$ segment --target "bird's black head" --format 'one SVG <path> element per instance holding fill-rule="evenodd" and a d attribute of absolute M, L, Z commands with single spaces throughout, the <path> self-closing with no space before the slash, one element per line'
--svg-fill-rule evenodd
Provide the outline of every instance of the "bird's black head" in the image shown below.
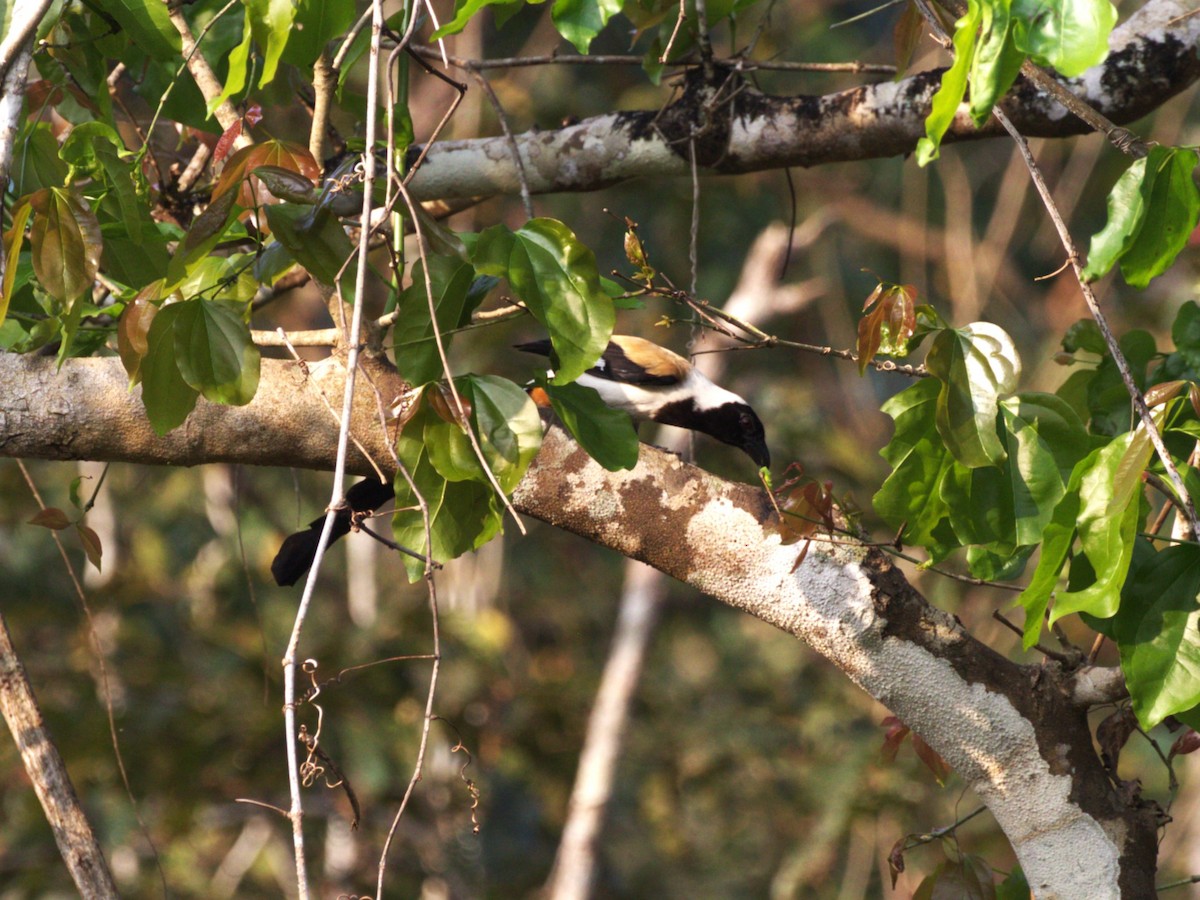
<path fill-rule="evenodd" d="M 718 440 L 741 449 L 760 467 L 770 467 L 770 454 L 766 442 L 763 424 L 751 407 L 743 401 L 725 403 L 705 409 L 696 409 L 691 401 L 669 404 L 658 411 L 653 417 L 655 421 L 703 432 Z"/>
<path fill-rule="evenodd" d="M 723 433 L 710 432 L 713 436 L 746 452 L 759 467 L 770 467 L 770 454 L 765 439 L 765 432 L 763 424 L 751 407 L 744 403 L 738 404 L 726 404 L 710 412 L 720 415 L 717 421 Z"/>

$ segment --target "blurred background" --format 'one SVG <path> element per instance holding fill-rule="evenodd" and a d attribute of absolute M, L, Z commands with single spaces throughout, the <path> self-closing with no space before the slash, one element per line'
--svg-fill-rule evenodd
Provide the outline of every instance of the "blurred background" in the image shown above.
<path fill-rule="evenodd" d="M 273 585 L 268 566 L 282 538 L 324 511 L 329 475 L 211 466 L 186 471 L 113 464 L 87 520 L 103 540 L 104 570 L 96 573 L 68 541 L 91 611 L 84 615 L 49 531 L 24 524 L 38 508 L 15 462 L 0 462 L 0 602 L 55 737 L 126 896 L 197 897 L 279 897 L 295 892 L 288 822 L 240 798 L 287 807 L 280 661 L 301 591 Z M 905 836 L 949 825 L 980 805 L 952 773 L 942 786 L 906 744 L 892 763 L 881 758 L 887 712 L 794 638 L 670 582 L 644 641 L 646 662 L 633 692 L 599 851 L 595 897 L 904 898 L 946 857 L 937 841 L 907 853 L 894 890 L 886 857 Z M 431 898 L 537 897 L 550 878 L 592 706 L 614 633 L 627 566 L 620 556 L 528 519 L 528 537 L 514 530 L 438 575 L 443 659 L 424 778 L 400 824 L 388 862 L 388 896 Z M 1005 327 L 1023 353 L 1023 389 L 1054 390 L 1070 372 L 1052 361 L 1063 331 L 1086 313 L 1071 276 L 1034 280 L 1060 269 L 1064 254 L 1009 141 L 948 145 L 928 170 L 898 158 L 700 182 L 697 294 L 721 306 L 744 276 L 774 294 L 753 313 L 759 326 L 783 339 L 852 348 L 858 312 L 879 278 L 911 284 L 954 325 L 984 318 Z M 358 830 L 344 789 L 315 786 L 306 795 L 310 866 L 320 896 L 373 892 L 380 846 L 414 766 L 430 672 L 428 661 L 388 661 L 353 671 L 324 689 L 322 746 L 346 776 L 362 809 Z M 878 453 L 892 432 L 879 404 L 908 383 L 902 375 L 858 374 L 854 364 L 781 349 L 722 355 L 723 381 L 751 401 L 766 424 L 777 472 L 797 460 L 884 539 L 870 501 L 888 471 Z M 319 661 L 318 678 L 432 647 L 426 589 L 407 585 L 400 563 L 364 536 L 351 536 L 327 559 L 299 653 Z M 561 218 L 596 253 L 601 271 L 626 270 L 620 216 L 635 220 L 654 265 L 683 287 L 690 283 L 691 183 L 633 182 L 593 193 L 533 198 L 536 214 Z M 670 97 L 670 79 L 655 87 L 636 64 L 602 69 L 555 65 L 486 73 L 515 133 L 618 109 L 656 109 Z M 874 2 L 811 2 L 773 5 L 754 57 L 819 62 L 894 63 L 895 7 L 837 29 Z M 10 739 L 0 744 L 0 900 L 74 893 Z M 1180 759 L 1176 794 L 1149 741 L 1135 735 L 1122 758 L 1122 778 L 1134 779 L 1175 818 L 1162 837 L 1160 884 L 1200 871 L 1200 793 L 1194 756 Z M 1078 243 L 1103 225 L 1105 197 L 1125 162 L 1100 136 L 1033 144 Z M 1143 327 L 1165 339 L 1178 305 L 1196 296 L 1199 256 L 1192 250 L 1145 292 L 1108 280 L 1098 287 L 1117 328 Z M 917 587 L 1000 653 L 1037 663 L 991 615 L 1012 596 L 906 568 Z M 544 7 L 528 7 L 498 32 L 485 13 L 448 45 L 454 55 L 473 58 L 544 54 L 561 45 Z M 530 319 L 461 334 L 455 345 L 459 369 L 527 379 L 537 364 L 509 347 L 539 334 Z M 1200 109 L 1193 89 L 1134 126 L 1144 138 L 1174 144 L 1200 144 Z M 655 327 L 683 310 L 652 299 L 644 310 L 621 312 L 617 328 L 686 351 L 695 334 L 689 326 Z M 90 497 L 102 466 L 28 463 L 46 504 L 66 508 L 73 478 Z M 1003 877 L 1015 858 L 986 812 L 957 831 L 960 850 L 983 857 Z M 824 94 L 871 80 L 866 75 L 761 72 L 760 86 L 778 94 Z M 317 299 L 300 290 L 265 309 L 255 327 L 321 327 L 328 322 Z M 444 113 L 451 92 L 414 67 L 412 104 L 419 141 Z M 496 113 L 474 82 L 447 135 L 460 138 L 500 133 Z M 519 198 L 492 198 L 449 220 L 460 232 L 525 221 Z M 756 480 L 739 452 L 699 438 L 696 463 L 734 480 Z M 788 265 L 750 252 L 761 233 L 796 216 L 798 237 Z M 265 111 L 270 134 L 305 141 L 307 118 L 287 96 Z M 591 51 L 629 53 L 630 25 L 618 15 Z M 104 698 L 108 695 L 137 813 L 130 803 L 112 749 Z M 920 48 L 912 70 L 945 64 L 930 42 Z M 1086 648 L 1092 635 L 1071 622 L 1067 630 Z M 726 30 L 715 35 L 719 54 L 731 49 Z"/>

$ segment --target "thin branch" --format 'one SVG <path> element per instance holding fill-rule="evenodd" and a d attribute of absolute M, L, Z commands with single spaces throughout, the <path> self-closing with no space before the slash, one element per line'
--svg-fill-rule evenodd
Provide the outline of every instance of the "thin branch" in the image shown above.
<path fill-rule="evenodd" d="M 449 55 L 444 58 L 451 65 L 459 68 L 480 70 L 531 67 L 549 65 L 613 66 L 618 65 L 640 66 L 645 64 L 645 57 L 638 55 L 591 55 L 585 56 L 552 53 L 543 55 L 488 59 L 471 59 Z M 735 57 L 715 59 L 714 64 L 723 67 L 736 67 L 744 71 L 762 70 L 783 71 L 896 75 L 896 66 L 866 63 L 855 61 L 842 63 L 824 62 L 755 61 Z M 700 59 L 689 56 L 662 64 L 669 68 L 679 68 L 700 65 Z M 412 47 L 414 53 L 426 59 L 443 60 L 442 54 L 428 47 Z"/>
<path fill-rule="evenodd" d="M 34 35 L 38 26 L 52 4 L 52 0 L 36 0 L 35 4 L 26 3 L 11 7 L 12 20 L 8 24 L 8 29 L 0 38 L 0 83 L 4 82 L 13 66 L 30 52 Z"/>
<path fill-rule="evenodd" d="M 313 80 L 314 100 L 309 139 L 309 150 L 313 157 L 319 164 L 323 161 L 325 154 L 326 133 L 329 125 L 329 113 L 332 106 L 333 94 L 337 84 L 337 74 L 326 50 L 322 50 L 313 67 Z"/>
<path fill-rule="evenodd" d="M 1032 648 L 1037 650 L 1048 658 L 1054 659 L 1059 662 L 1066 664 L 1073 662 L 1067 655 L 1050 649 L 1039 643 L 1035 643 Z M 994 610 L 991 617 L 1007 628 L 1019 637 L 1023 637 L 1024 633 L 1022 629 L 1017 626 L 1013 623 L 998 610 Z"/>
<path fill-rule="evenodd" d="M 920 835 L 910 835 L 905 842 L 903 849 L 908 850 L 927 844 L 951 834 L 964 824 L 987 810 L 988 806 L 980 806 L 951 824 Z"/>
<path fill-rule="evenodd" d="M 519 183 L 521 200 L 527 218 L 534 218 L 534 212 L 529 182 L 521 152 L 509 123 L 506 112 L 490 83 L 477 68 L 471 67 L 467 69 L 480 86 L 495 112 L 503 134 L 508 142 L 515 165 Z"/>
<path fill-rule="evenodd" d="M 199 41 L 192 33 L 190 25 L 185 18 L 181 7 L 168 4 L 168 17 L 180 36 L 182 44 L 182 49 L 188 70 L 206 102 L 214 102 L 223 92 L 223 86 L 203 55 L 199 51 Z M 240 117 L 232 102 L 227 98 L 216 107 L 213 114 L 222 128 L 227 130 L 239 121 Z M 247 146 L 253 142 L 243 131 L 233 143 L 236 148 Z M 218 19 L 219 15 L 209 22 L 209 26 Z M 221 12 L 225 12 L 232 4 L 228 4 Z"/>
<path fill-rule="evenodd" d="M 364 189 L 354 295 L 348 342 L 347 370 L 330 503 L 282 663 L 285 681 L 284 694 L 285 736 L 291 798 L 289 817 L 292 823 L 297 883 L 300 900 L 307 900 L 308 890 L 303 829 L 303 809 L 298 758 L 295 738 L 297 734 L 295 704 L 296 653 L 308 608 L 313 596 L 320 567 L 337 514 L 336 508 L 344 496 L 344 485 L 363 313 L 375 167 L 374 151 L 377 125 L 375 111 L 378 107 L 379 53 L 383 22 L 380 0 L 372 3 L 372 21 L 366 106 L 365 146 L 362 161 Z M 344 305 L 338 290 L 339 307 Z"/>

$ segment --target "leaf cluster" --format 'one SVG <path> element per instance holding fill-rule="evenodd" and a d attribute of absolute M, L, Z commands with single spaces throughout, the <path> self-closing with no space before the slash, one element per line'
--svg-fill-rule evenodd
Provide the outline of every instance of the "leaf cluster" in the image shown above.
<path fill-rule="evenodd" d="M 1089 320 L 1072 327 L 1062 345 L 1078 369 L 1055 394 L 1017 391 L 1020 361 L 1006 333 L 986 323 L 934 332 L 926 363 L 931 376 L 894 395 L 882 408 L 895 422 L 895 435 L 881 453 L 893 469 L 873 499 L 876 510 L 904 542 L 926 548 L 932 565 L 961 550 L 972 576 L 992 581 L 1018 578 L 1035 552 L 1041 550 L 1036 567 L 1016 602 L 1026 609 L 1025 647 L 1035 644 L 1043 626 L 1075 612 L 1117 644 L 1138 720 L 1148 729 L 1168 716 L 1200 724 L 1200 546 L 1192 540 L 1162 544 L 1146 528 L 1151 505 L 1145 487 L 1152 482 L 1165 496 L 1166 509 L 1179 502 L 1166 485 L 1144 425 L 1136 421 L 1116 365 L 1096 325 Z M 1200 489 L 1194 453 L 1200 426 L 1200 308 L 1190 302 L 1181 307 L 1172 330 L 1173 349 L 1161 352 L 1147 331 L 1126 334 L 1120 344 L 1189 489 Z"/>

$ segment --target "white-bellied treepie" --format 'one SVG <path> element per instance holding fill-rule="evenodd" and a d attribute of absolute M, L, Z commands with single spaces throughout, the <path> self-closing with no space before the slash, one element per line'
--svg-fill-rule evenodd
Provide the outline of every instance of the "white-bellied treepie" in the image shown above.
<path fill-rule="evenodd" d="M 599 361 L 578 379 L 578 383 L 596 390 L 606 405 L 629 413 L 636 418 L 698 431 L 745 451 L 758 466 L 770 466 L 770 457 L 761 420 L 743 398 L 713 383 L 682 357 L 643 338 L 613 335 Z M 312 564 L 324 520 L 323 515 L 313 521 L 307 529 L 287 537 L 272 564 L 272 573 L 279 586 L 294 585 Z M 355 515 L 363 516 L 385 505 L 394 497 L 392 485 L 369 478 L 352 486 L 346 493 L 347 506 L 338 511 L 331 536 L 331 542 L 351 531 Z M 546 356 L 555 364 L 549 339 L 517 345 L 517 349 Z"/>

